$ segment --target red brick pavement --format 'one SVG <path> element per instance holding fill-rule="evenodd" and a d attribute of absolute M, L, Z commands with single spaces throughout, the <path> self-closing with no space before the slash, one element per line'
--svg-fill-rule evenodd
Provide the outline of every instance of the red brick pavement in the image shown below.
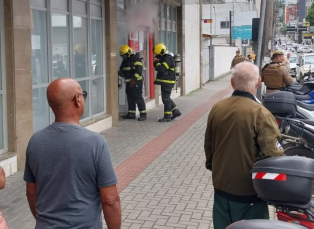
<path fill-rule="evenodd" d="M 220 100 L 229 93 L 233 88 L 229 85 L 228 87 L 220 91 L 214 95 L 207 101 L 202 104 L 187 114 L 177 121 L 166 130 L 155 138 L 149 142 L 134 154 L 126 160 L 116 167 L 116 171 L 119 181 L 118 187 L 119 193 L 125 188 L 142 172 L 178 138 L 210 109 L 214 104 Z"/>

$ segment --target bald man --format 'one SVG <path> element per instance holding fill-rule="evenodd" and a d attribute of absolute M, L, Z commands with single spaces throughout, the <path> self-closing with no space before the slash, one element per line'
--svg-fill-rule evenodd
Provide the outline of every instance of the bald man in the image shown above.
<path fill-rule="evenodd" d="M 55 122 L 32 136 L 27 147 L 24 177 L 30 209 L 36 220 L 36 229 L 47 228 L 51 229 L 64 228 L 93 228 L 102 229 L 102 224 L 101 210 L 104 215 L 108 229 L 119 229 L 121 225 L 121 213 L 120 200 L 116 185 L 117 180 L 106 141 L 102 136 L 80 126 L 79 121 L 84 111 L 87 94 L 74 79 L 62 78 L 54 81 L 47 87 L 47 94 L 48 102 L 55 115 Z"/>

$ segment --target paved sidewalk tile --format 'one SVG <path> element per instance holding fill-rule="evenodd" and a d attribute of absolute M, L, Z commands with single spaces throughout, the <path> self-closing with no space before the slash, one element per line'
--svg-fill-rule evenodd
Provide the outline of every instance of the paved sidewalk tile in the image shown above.
<path fill-rule="evenodd" d="M 171 123 L 158 123 L 157 119 L 163 115 L 163 105 L 148 111 L 148 119 L 144 122 L 139 122 L 135 120 L 123 120 L 117 125 L 101 133 L 107 140 L 119 180 L 119 188 L 122 206 L 123 224 L 121 228 L 212 228 L 213 187 L 211 181 L 211 172 L 205 169 L 204 164 L 205 160 L 203 147 L 204 135 L 207 117 L 212 105 L 221 98 L 229 96 L 231 92 L 230 81 L 230 75 L 217 81 L 208 83 L 201 89 L 176 99 L 175 102 L 183 114 Z M 20 172 L 8 178 L 6 188 L 0 191 L 0 209 L 9 224 L 10 229 L 29 229 L 34 228 L 35 222 L 29 210 L 25 194 L 25 184 L 22 179 L 23 172 Z"/>

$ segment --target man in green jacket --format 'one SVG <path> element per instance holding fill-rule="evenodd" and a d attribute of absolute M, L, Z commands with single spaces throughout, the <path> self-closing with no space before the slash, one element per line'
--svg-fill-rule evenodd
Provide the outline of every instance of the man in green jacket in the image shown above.
<path fill-rule="evenodd" d="M 222 100 L 215 104 L 209 114 L 204 144 L 206 159 L 206 168 L 212 171 L 212 176 L 214 191 L 213 221 L 215 229 L 224 229 L 230 224 L 237 221 L 245 219 L 268 219 L 269 216 L 267 203 L 260 199 L 255 192 L 252 181 L 252 176 L 250 171 L 255 162 L 266 157 L 283 155 L 284 151 L 279 142 L 280 138 L 280 133 L 274 117 L 268 110 L 258 103 L 254 95 L 256 90 L 259 86 L 261 81 L 258 68 L 250 62 L 243 62 L 236 65 L 233 69 L 231 81 L 234 91 L 231 97 Z"/>

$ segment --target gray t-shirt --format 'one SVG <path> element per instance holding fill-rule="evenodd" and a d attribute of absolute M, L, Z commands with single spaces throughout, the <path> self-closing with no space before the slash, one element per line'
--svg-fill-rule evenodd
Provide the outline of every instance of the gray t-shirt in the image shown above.
<path fill-rule="evenodd" d="M 111 160 L 110 154 L 105 140 L 101 135 L 77 125 L 62 123 L 53 123 L 53 124 L 34 134 L 30 140 L 27 148 L 24 181 L 31 183 L 36 183 L 37 187 L 36 209 L 37 213 L 36 222 L 36 229 L 53 229 L 57 228 L 86 229 L 102 229 L 102 209 L 99 190 L 99 187 L 107 187 L 117 184 L 117 180 Z"/>

